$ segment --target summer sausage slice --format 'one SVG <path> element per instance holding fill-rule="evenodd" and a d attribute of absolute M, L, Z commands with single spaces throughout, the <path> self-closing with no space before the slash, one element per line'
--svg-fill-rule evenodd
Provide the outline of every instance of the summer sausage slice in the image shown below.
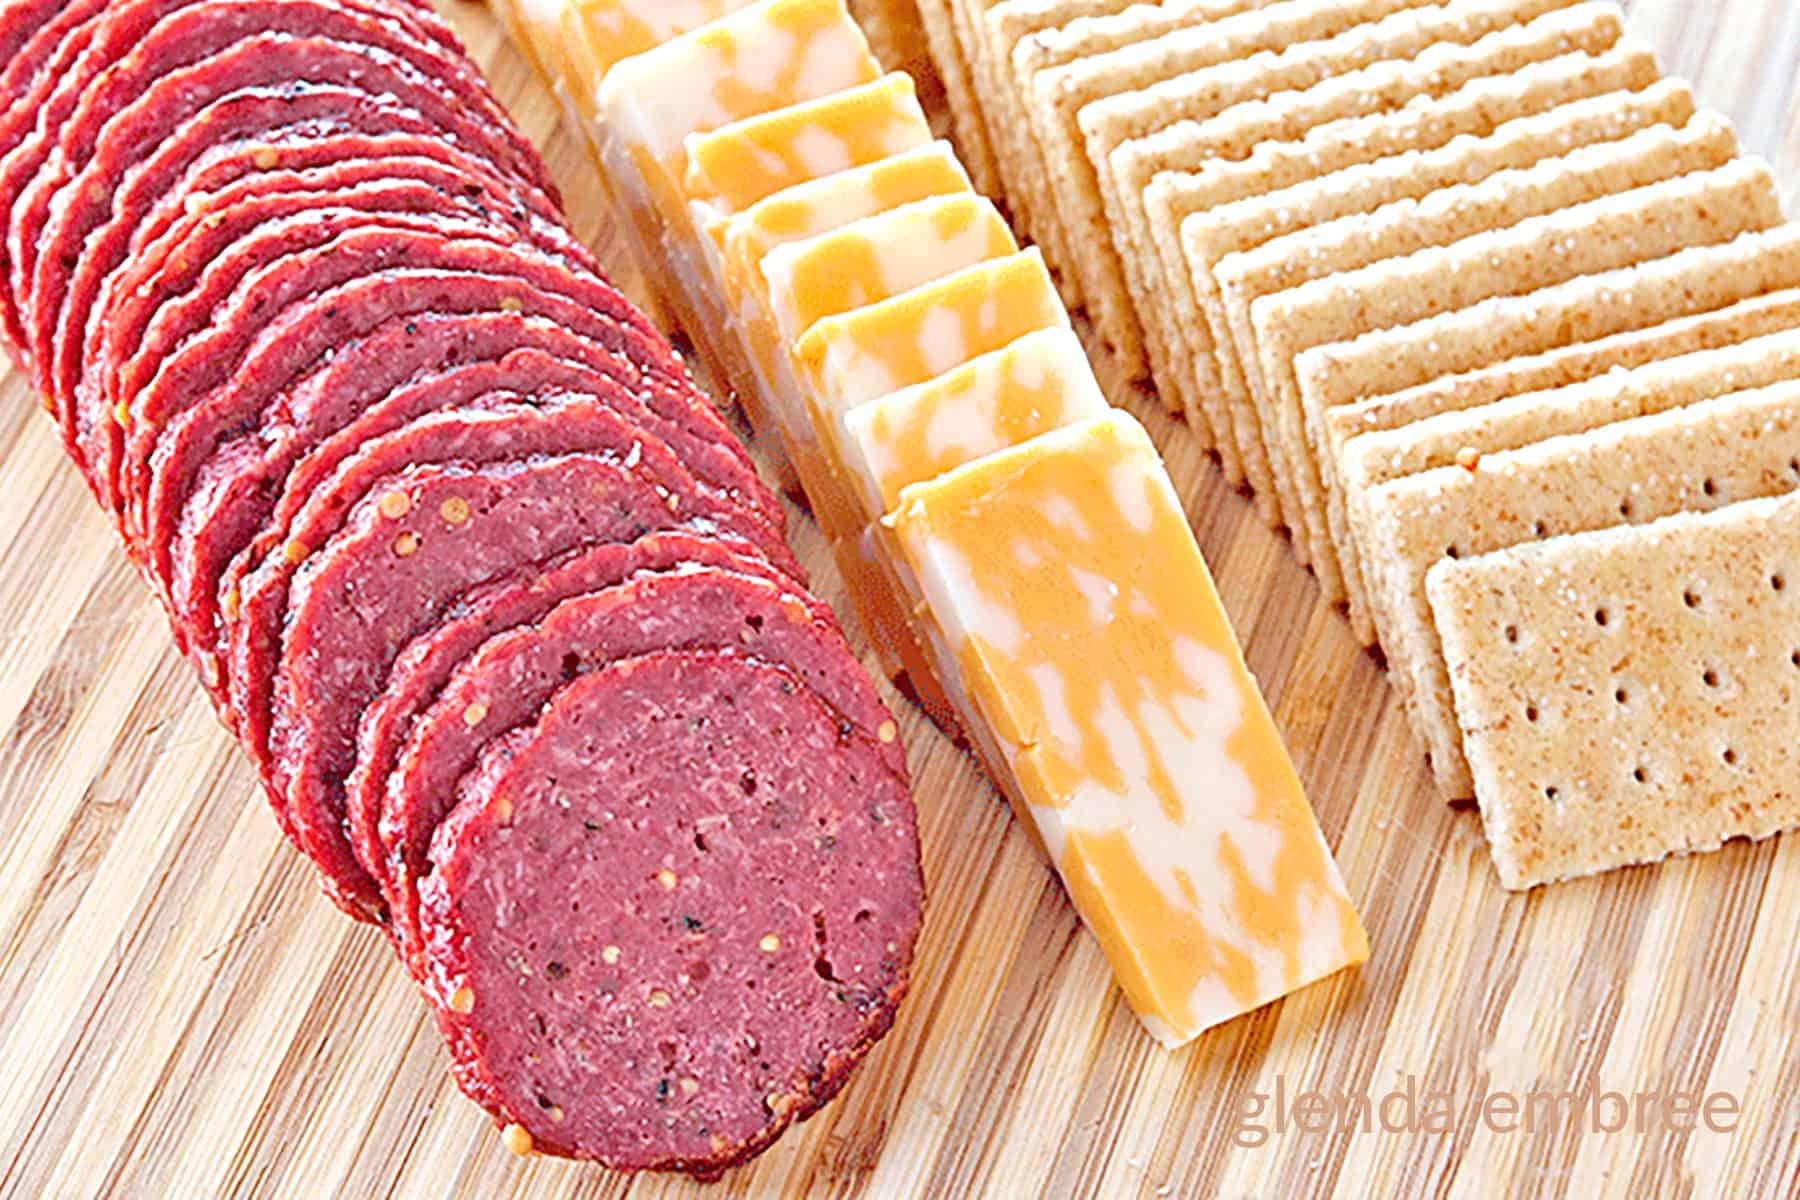
<path fill-rule="evenodd" d="M 131 236 L 133 262 L 185 214 L 190 198 L 209 193 L 260 172 L 307 165 L 348 137 L 368 140 L 371 134 L 417 139 L 416 154 L 435 144 L 460 154 L 424 116 L 394 101 L 343 88 L 310 86 L 298 91 L 292 88 L 250 89 L 214 104 L 166 141 L 127 187 L 136 192 L 136 180 L 169 177 L 175 181 L 151 200 Z M 115 370 L 123 360 L 110 349 L 100 367 L 111 372 L 103 403 L 71 406 L 64 419 L 75 422 L 73 454 L 81 468 L 90 473 L 103 502 L 118 510 L 118 476 L 124 452 L 124 431 L 115 418 L 121 398 Z M 546 211 L 546 220 L 560 219 L 541 197 L 522 191 L 525 202 Z M 99 446 L 100 462 L 88 463 L 81 452 L 87 446 Z M 99 428 L 83 428 L 81 421 L 98 421 Z"/>
<path fill-rule="evenodd" d="M 388 776 L 380 823 L 393 937 L 403 956 L 418 954 L 417 880 L 424 875 L 430 838 L 445 816 L 458 779 L 474 766 L 483 746 L 521 724 L 530 724 L 558 687 L 615 660 L 666 649 L 737 649 L 790 669 L 839 717 L 841 734 L 866 738 L 884 767 L 904 779 L 906 766 L 895 723 L 877 696 L 827 608 L 778 578 L 714 566 L 645 576 L 561 599 L 537 621 L 495 635 L 444 681 L 432 706 L 416 719 Z M 423 967 L 416 957 L 408 961 L 416 975 Z"/>
<path fill-rule="evenodd" d="M 397 379 L 409 364 L 405 355 L 383 355 L 377 338 L 369 361 L 336 360 L 298 385 L 296 393 L 328 392 L 332 402 L 354 410 L 354 418 L 318 443 L 304 437 L 302 431 L 287 439 L 265 435 L 246 444 L 251 452 L 299 462 L 284 472 L 279 498 L 269 513 L 266 505 L 211 506 L 191 504 L 176 538 L 174 599 L 201 648 L 222 640 L 211 634 L 223 613 L 231 620 L 241 606 L 247 577 L 295 536 L 308 545 L 317 539 L 293 533 L 300 512 L 334 504 L 346 492 L 346 464 L 371 462 L 365 449 L 422 416 L 472 406 L 485 393 L 509 392 L 514 402 L 540 402 L 575 395 L 588 396 L 614 412 L 668 469 L 669 485 L 691 511 L 719 514 L 720 523 L 754 535 L 759 551 L 797 576 L 799 568 L 785 542 L 783 518 L 768 492 L 746 499 L 736 490 L 721 489 L 697 473 L 692 462 L 664 442 L 656 415 L 613 375 L 528 348 L 508 350 L 513 341 L 500 341 L 495 361 L 461 353 L 449 369 L 419 371 L 409 379 Z M 238 470 L 239 477 L 275 477 L 275 469 L 253 472 Z M 314 405 L 311 395 L 300 395 L 296 405 Z M 260 529 L 245 543 L 248 529 L 260 520 Z M 240 695 L 231 706 L 235 712 L 246 702 Z M 503 337 L 517 330 L 498 329 Z"/>
<path fill-rule="evenodd" d="M 237 180 L 218 193 L 187 195 L 182 218 L 106 280 L 88 312 L 76 396 L 78 442 L 90 464 L 107 461 L 108 450 L 97 444 L 99 431 L 115 424 L 106 393 L 123 385 L 122 374 L 134 381 L 147 377 L 175 345 L 204 325 L 223 298 L 283 235 L 300 249 L 328 238 L 324 221 L 306 223 L 308 215 L 326 210 L 453 215 L 509 231 L 551 253 L 591 267 L 591 257 L 565 225 L 546 220 L 483 177 L 477 162 L 445 146 L 445 158 L 403 154 L 403 139 L 390 139 L 384 158 L 331 163 L 298 171 L 267 171 Z"/>
<path fill-rule="evenodd" d="M 754 1154 L 830 1098 L 891 1023 L 907 984 L 922 901 L 916 825 L 906 788 L 863 737 L 841 737 L 838 718 L 793 673 L 740 652 L 659 653 L 618 663 L 579 678 L 556 695 L 537 723 L 491 745 L 432 842 L 432 872 L 421 885 L 430 995 L 451 1048 L 458 1083 L 503 1125 L 519 1125 L 537 1147 L 626 1169 L 670 1169 L 711 1177 Z"/>
<path fill-rule="evenodd" d="M 290 524 L 347 459 L 367 443 L 432 410 L 492 387 L 512 387 L 540 392 L 554 390 L 599 395 L 645 435 L 666 445 L 708 494 L 760 516 L 779 542 L 786 526 L 779 504 L 754 474 L 741 447 L 705 405 L 695 405 L 643 380 L 632 392 L 607 386 L 616 371 L 614 353 L 542 318 L 502 312 L 458 317 L 407 318 L 350 346 L 292 388 L 288 407 L 313 416 L 307 421 L 265 430 L 265 456 L 298 457 L 281 481 L 279 498 L 253 539 L 233 556 L 219 581 L 215 613 L 234 614 L 240 606 L 246 577 L 287 541 Z M 335 430 L 318 440 L 309 433 L 312 425 Z M 241 709 L 241 696 L 230 707 Z"/>
<path fill-rule="evenodd" d="M 396 843 L 405 833 L 399 821 L 385 827 L 382 806 L 399 755 L 416 718 L 434 702 L 450 675 L 495 634 L 535 622 L 564 599 L 612 587 L 637 574 L 713 565 L 792 586 L 755 548 L 727 537 L 701 536 L 680 532 L 655 532 L 633 542 L 582 547 L 547 563 L 535 564 L 469 591 L 450 608 L 441 624 L 412 640 L 398 655 L 384 691 L 359 720 L 355 766 L 347 787 L 349 833 L 358 860 L 376 880 L 393 910 L 391 853 L 384 840 L 391 834 Z"/>
<path fill-rule="evenodd" d="M 355 229 L 380 228 L 511 245 L 530 234 L 493 219 L 474 205 L 457 205 L 433 184 L 396 177 L 391 183 L 370 186 L 359 193 L 300 193 L 284 198 L 286 205 L 239 205 L 239 209 L 287 210 L 287 214 L 223 244 L 214 239 L 232 225 L 231 214 L 219 214 L 211 227 L 194 229 L 178 260 L 199 273 L 191 286 L 164 301 L 148 323 L 135 330 L 135 350 L 121 371 L 121 384 L 136 389 L 181 345 L 205 332 L 246 277 L 281 257 L 316 249 Z M 97 372 L 83 371 L 86 378 L 78 387 L 75 404 L 84 410 L 77 422 L 77 436 L 92 463 L 107 465 L 94 473 L 110 488 L 110 445 L 101 445 L 94 432 L 119 422 L 99 408 L 105 401 L 92 384 Z M 96 307 L 90 325 L 95 328 L 116 322 L 115 315 Z M 243 220 L 255 221 L 255 213 L 239 212 Z M 543 245 L 554 253 L 555 241 Z"/>
<path fill-rule="evenodd" d="M 579 454 L 481 466 L 444 463 L 411 467 L 377 486 L 354 508 L 343 529 L 294 573 L 275 674 L 264 781 L 327 876 L 327 890 L 346 912 L 368 919 L 381 914 L 379 890 L 356 861 L 344 829 L 344 782 L 354 764 L 356 721 L 384 686 L 399 648 L 438 623 L 460 596 L 482 583 L 582 545 L 632 541 L 656 529 L 688 529 L 711 535 L 717 526 L 670 503 L 670 493 L 643 471 L 643 456 Z"/>
<path fill-rule="evenodd" d="M 322 39 L 263 35 L 239 42 L 231 49 L 198 65 L 168 75 L 107 123 L 92 159 L 47 200 L 36 216 L 41 252 L 34 256 L 15 242 L 15 261 L 30 272 L 30 292 L 20 297 L 41 391 L 56 398 L 68 429 L 78 364 L 55 354 L 85 326 L 85 308 L 99 282 L 124 256 L 132 223 L 174 179 L 137 168 L 188 117 L 222 96 L 275 81 L 351 79 L 370 91 L 408 89 L 403 98 L 447 130 L 455 128 L 454 110 L 414 79 L 416 71 L 386 51 Z M 28 194 L 14 223 L 29 228 L 34 218 Z"/>
<path fill-rule="evenodd" d="M 385 478 L 410 466 L 439 462 L 473 464 L 514 461 L 528 456 L 596 451 L 609 452 L 659 489 L 668 510 L 749 548 L 793 579 L 801 571 L 787 546 L 752 515 L 717 503 L 699 491 L 691 475 L 667 449 L 632 426 L 603 398 L 549 393 L 529 398 L 519 393 L 500 393 L 489 398 L 475 391 L 494 374 L 479 371 L 445 385 L 470 391 L 463 404 L 428 416 L 366 444 L 319 487 L 289 525 L 282 547 L 248 575 L 226 615 L 228 717 L 261 766 L 267 753 L 272 678 L 295 567 L 314 548 L 326 544 L 342 525 L 346 513 Z M 216 675 L 204 646 L 195 644 L 203 675 Z"/>
<path fill-rule="evenodd" d="M 102 124 L 125 102 L 140 96 L 144 80 L 168 75 L 151 111 L 168 119 L 160 135 L 153 133 L 151 142 L 167 138 L 183 117 L 182 103 L 198 99 L 195 70 L 175 70 L 187 65 L 196 43 L 204 45 L 206 37 L 238 37 L 245 28 L 300 28 L 306 14 L 300 0 L 288 14 L 258 13 L 251 23 L 215 21 L 219 4 L 189 0 L 131 0 L 107 7 L 92 26 L 80 52 L 56 80 L 15 176 L 20 191 L 6 231 L 15 300 L 23 309 L 32 307 L 36 263 L 58 214 L 51 201 L 75 173 L 87 165 Z M 400 50 L 411 43 L 407 33 L 419 14 L 416 7 L 343 0 L 337 11 L 360 18 L 388 46 Z M 410 65 L 409 88 L 459 96 L 450 109 L 476 107 L 485 88 L 477 82 L 460 81 L 460 93 Z M 114 181 L 86 179 L 77 206 L 105 204 Z M 265 76 L 240 64 L 238 84 L 249 87 L 265 77 L 280 87 L 305 77 L 301 71 Z M 444 65 L 447 78 L 471 74 L 440 46 L 420 60 Z M 339 79 L 358 79 L 357 68 L 340 64 Z M 490 136 L 471 126 L 469 136 Z M 376 78 L 375 92 L 390 91 Z M 167 37 L 170 27 L 181 37 Z"/>
<path fill-rule="evenodd" d="M 23 326 L 18 314 L 16 284 L 7 233 L 15 203 L 34 176 L 53 138 L 57 114 L 47 105 L 50 97 L 91 40 L 107 0 L 78 0 L 63 9 L 34 35 L 0 77 L 7 91 L 0 106 L 0 325 L 14 360 L 29 368 L 30 362 Z M 76 97 L 70 96 L 67 104 L 72 107 Z"/>
<path fill-rule="evenodd" d="M 131 398 L 122 491 L 127 507 L 127 523 L 158 580 L 169 579 L 167 557 L 178 516 L 208 457 L 237 434 L 272 436 L 286 421 L 266 410 L 302 372 L 395 317 L 412 314 L 515 311 L 562 319 L 651 372 L 679 379 L 682 370 L 666 343 L 657 346 L 643 316 L 601 278 L 523 246 L 501 246 L 485 240 L 448 240 L 396 230 L 364 230 L 346 233 L 325 247 L 272 264 L 245 281 L 213 327 L 165 361 L 151 384 Z"/>

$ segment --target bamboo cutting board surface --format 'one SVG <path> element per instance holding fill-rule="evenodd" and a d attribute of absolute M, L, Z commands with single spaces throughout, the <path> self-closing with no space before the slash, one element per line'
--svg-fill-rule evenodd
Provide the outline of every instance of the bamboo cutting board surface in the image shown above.
<path fill-rule="evenodd" d="M 1513 897 L 1497 888 L 1474 813 L 1443 807 L 1384 677 L 1289 554 L 1174 425 L 1114 387 L 1156 435 L 1372 935 L 1370 963 L 1166 1054 L 1139 1031 L 1059 889 L 972 763 L 895 698 L 912 756 L 931 896 L 914 989 L 895 1027 L 839 1100 L 710 1194 L 871 1196 L 1800 1195 L 1800 836 Z M 426 1011 L 378 933 L 340 918 L 277 831 L 246 762 L 221 728 L 22 380 L 0 383 L 0 982 L 0 1197 L 598 1197 L 702 1194 L 696 1184 L 508 1155 L 477 1108 L 459 1097 Z M 1791 0 L 1639 0 L 1631 22 L 1708 101 L 1735 116 L 1747 146 L 1778 159 L 1789 195 L 1800 181 L 1800 5 Z M 1681 1132 L 1663 1120 L 1609 1135 L 1564 1118 L 1500 1134 L 1467 1113 L 1485 1091 L 1637 1094 L 1673 1090 L 1730 1094 L 1743 1108 L 1735 1133 Z M 577 227 L 633 285 L 575 140 L 484 10 L 458 4 L 449 15 L 561 179 Z M 1301 1091 L 1374 1103 L 1405 1088 L 1453 1097 L 1455 1119 L 1389 1132 L 1337 1107 L 1326 1130 L 1275 1129 Z M 792 538 L 828 599 L 842 597 L 816 528 L 797 515 Z"/>

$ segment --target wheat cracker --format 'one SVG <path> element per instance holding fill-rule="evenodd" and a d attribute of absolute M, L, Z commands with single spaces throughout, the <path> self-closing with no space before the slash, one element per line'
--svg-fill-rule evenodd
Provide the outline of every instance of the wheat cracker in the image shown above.
<path fill-rule="evenodd" d="M 1369 494 L 1366 550 L 1373 606 L 1394 681 L 1429 753 L 1434 774 L 1446 798 L 1459 799 L 1474 794 L 1449 680 L 1426 592 L 1426 574 L 1441 560 L 1470 558 L 1534 541 L 1653 520 L 1791 490 L 1800 481 L 1789 467 L 1800 457 L 1800 383 L 1785 383 L 1767 389 L 1743 392 L 1494 455 L 1473 472 L 1454 466 L 1394 480 Z"/>
<path fill-rule="evenodd" d="M 1645 525 L 1562 538 L 1434 568 L 1426 586 L 1444 649 L 1492 859 L 1504 886 L 1515 890 L 1678 854 L 1711 850 L 1734 838 L 1761 839 L 1800 825 L 1800 529 L 1800 497 L 1789 494 Z M 1659 646 L 1655 656 L 1631 654 L 1635 646 Z M 1800 483 L 1799 461 L 1787 487 Z"/>

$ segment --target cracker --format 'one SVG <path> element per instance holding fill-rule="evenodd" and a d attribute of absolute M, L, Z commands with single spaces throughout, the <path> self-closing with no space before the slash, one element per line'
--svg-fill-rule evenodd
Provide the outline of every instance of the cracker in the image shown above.
<path fill-rule="evenodd" d="M 1360 475 L 1359 459 L 1349 450 L 1359 439 L 1401 429 L 1446 414 L 1465 411 L 1529 393 L 1571 386 L 1615 369 L 1629 369 L 1664 359 L 1732 345 L 1773 332 L 1800 327 L 1800 280 L 1800 270 L 1775 286 L 1787 289 L 1723 302 L 1721 307 L 1674 318 L 1646 328 L 1632 328 L 1593 340 L 1514 358 L 1331 410 L 1327 415 L 1331 454 L 1348 491 L 1378 481 Z M 1762 287 L 1762 277 L 1751 276 L 1751 286 Z"/>
<path fill-rule="evenodd" d="M 974 82 L 986 115 L 998 165 L 1016 226 L 1022 234 L 1038 242 L 1057 273 L 1066 303 L 1079 304 L 1079 298 L 1062 268 L 1053 207 L 1033 200 L 1046 194 L 1032 170 L 1036 163 L 1028 126 L 1029 119 L 1013 79 L 1012 62 L 1015 49 L 1041 31 L 1052 30 L 1089 17 L 1114 13 L 1129 7 L 1133 0 L 1006 0 L 994 5 L 982 0 L 960 0 L 981 10 L 975 24 L 979 49 L 974 66 Z"/>
<path fill-rule="evenodd" d="M 1639 47 L 1618 47 L 1600 56 L 1567 55 L 1510 75 L 1480 78 L 1442 100 L 1428 98 L 1388 114 L 1331 123 L 1294 142 L 1265 146 L 1241 164 L 1216 164 L 1196 172 L 1165 172 L 1152 181 L 1144 199 L 1156 239 L 1165 309 L 1183 314 L 1175 342 L 1178 376 L 1199 378 L 1199 364 L 1210 364 L 1216 385 L 1200 393 L 1225 425 L 1239 409 L 1254 411 L 1245 373 L 1255 365 L 1237 350 L 1217 280 L 1217 265 L 1232 254 L 1252 251 L 1284 235 L 1531 164 L 1588 145 L 1618 140 L 1655 124 L 1683 125 L 1696 111 L 1691 89 L 1678 81 L 1659 81 L 1654 55 Z"/>
<path fill-rule="evenodd" d="M 1234 485 L 1243 481 L 1241 438 L 1230 413 L 1251 406 L 1237 358 L 1231 350 L 1214 277 L 1215 263 L 1231 252 L 1249 249 L 1297 228 L 1374 207 L 1381 197 L 1395 198 L 1413 181 L 1454 183 L 1544 156 L 1543 150 L 1617 138 L 1657 121 L 1681 125 L 1693 112 L 1692 94 L 1682 83 L 1659 83 L 1653 54 L 1615 49 L 1602 56 L 1569 55 L 1508 75 L 1478 79 L 1443 99 L 1425 98 L 1394 112 L 1330 122 L 1294 141 L 1263 144 L 1241 162 L 1215 162 L 1197 171 L 1158 173 L 1145 192 L 1144 203 L 1156 245 L 1157 301 L 1174 333 L 1168 338 L 1174 375 L 1187 403 L 1200 407 L 1217 430 L 1227 477 Z M 1258 507 L 1276 523 L 1280 516 L 1272 492 L 1263 492 Z M 1649 84 L 1642 93 L 1612 89 Z"/>
<path fill-rule="evenodd" d="M 1426 592 L 1426 575 L 1440 560 L 1469 558 L 1552 537 L 1650 521 L 1792 490 L 1800 481 L 1800 383 L 1787 383 L 1759 391 L 1744 392 L 1491 456 L 1474 473 L 1456 466 L 1395 480 L 1369 493 L 1366 544 L 1373 604 L 1393 678 L 1427 747 L 1436 779 L 1448 798 L 1464 798 L 1474 794 L 1443 655 Z"/>
<path fill-rule="evenodd" d="M 962 22 L 951 0 L 916 0 L 919 17 L 937 73 L 942 83 L 958 149 L 977 188 L 990 196 L 1001 195 L 1001 179 L 975 87 L 968 49 L 959 28 Z"/>
<path fill-rule="evenodd" d="M 1443 97 L 1480 78 L 1502 74 L 1563 56 L 1568 41 L 1559 13 L 1528 26 L 1503 31 L 1472 46 L 1446 45 L 1432 48 L 1414 60 L 1389 62 L 1333 79 L 1302 92 L 1291 92 L 1236 106 L 1206 122 L 1183 122 L 1166 132 L 1183 135 L 1193 162 L 1209 162 L 1214 168 L 1248 159 L 1261 145 L 1298 140 L 1320 126 L 1355 118 L 1390 114 L 1418 100 Z M 1265 495 L 1272 486 L 1260 437 L 1243 439 L 1245 477 Z"/>
<path fill-rule="evenodd" d="M 1143 374 L 1144 354 L 1137 322 L 1126 305 L 1122 268 L 1112 249 L 1095 161 L 1089 158 L 1079 115 L 1090 102 L 1132 91 L 1179 73 L 1237 61 L 1257 52 L 1317 39 L 1431 0 L 1289 0 L 1285 3 L 1240 12 L 1212 22 L 1194 20 L 1177 31 L 1036 74 L 1031 78 L 1033 126 L 1051 176 L 1051 191 L 1058 198 L 1072 262 L 1095 324 L 1133 374 Z"/>
<path fill-rule="evenodd" d="M 1482 458 L 1557 437 L 1586 432 L 1608 424 L 1678 408 L 1739 391 L 1759 389 L 1800 377 L 1800 294 L 1790 293 L 1789 311 L 1776 329 L 1731 345 L 1661 359 L 1634 367 L 1621 366 L 1577 383 L 1514 396 L 1472 409 L 1444 413 L 1401 429 L 1357 437 L 1344 448 L 1345 481 L 1361 492 L 1402 477 L 1451 466 L 1478 469 Z M 1346 492 L 1346 503 L 1356 508 L 1356 495 Z"/>
<path fill-rule="evenodd" d="M 1499 378 L 1553 377 L 1569 363 L 1596 362 L 1584 343 L 1601 343 L 1601 356 L 1611 351 L 1607 339 L 1722 310 L 1759 296 L 1800 286 L 1800 225 L 1789 224 L 1719 246 L 1694 248 L 1650 263 L 1575 280 L 1520 297 L 1502 297 L 1411 325 L 1364 335 L 1354 341 L 1308 351 L 1294 366 L 1302 387 L 1325 399 L 1324 412 L 1346 411 L 1371 428 L 1385 421 L 1403 425 L 1408 409 L 1423 417 L 1432 411 L 1426 395 L 1438 401 L 1455 392 L 1456 376 L 1534 356 L 1547 355 L 1545 363 L 1500 368 Z M 1365 614 L 1352 628 L 1364 646 L 1376 645 L 1376 630 Z M 1351 569 L 1366 572 L 1352 513 Z M 1381 398 L 1419 388 L 1418 396 Z M 1474 387 L 1477 395 L 1492 385 Z"/>
<path fill-rule="evenodd" d="M 1251 269 L 1287 257 L 1311 277 L 1297 287 L 1252 298 L 1239 284 L 1241 261 L 1221 263 L 1220 284 L 1229 312 L 1235 304 L 1246 327 L 1234 331 L 1259 358 L 1251 377 L 1265 432 L 1275 431 L 1271 459 L 1285 511 L 1304 525 L 1294 535 L 1307 541 L 1329 603 L 1348 596 L 1327 520 L 1318 411 L 1308 411 L 1292 372 L 1292 360 L 1304 350 L 1503 295 L 1533 290 L 1574 277 L 1660 257 L 1692 245 L 1713 244 L 1781 221 L 1779 197 L 1771 171 L 1758 162 L 1732 162 L 1738 144 L 1727 123 L 1708 119 L 1680 129 L 1648 129 L 1625 143 L 1602 146 L 1336 223 L 1263 247 Z M 1278 285 L 1279 276 L 1263 270 L 1258 282 Z"/>
<path fill-rule="evenodd" d="M 1192 24 L 1264 4 L 1270 0 L 1175 0 L 1162 4 L 1108 0 L 1008 0 L 990 10 L 986 19 L 986 46 L 995 78 L 995 127 L 1003 127 L 1003 150 L 1017 191 L 1027 197 L 1028 233 L 1043 247 L 1056 269 L 1066 301 L 1078 306 L 1083 299 L 1077 274 L 1070 265 L 1069 248 L 1058 205 L 1046 199 L 1054 196 L 1034 126 L 1038 118 L 1031 79 L 1041 71 L 1049 71 Z M 1031 197 L 1043 197 L 1034 208 L 1028 203 Z"/>
<path fill-rule="evenodd" d="M 1568 9 L 1575 0 L 1466 0 L 1452 5 L 1404 9 L 1369 23 L 1320 29 L 1314 40 L 1275 44 L 1243 61 L 1191 68 L 1139 89 L 1092 103 L 1079 116 L 1087 155 L 1096 171 L 1115 262 L 1120 265 L 1126 301 L 1141 326 L 1149 354 L 1156 354 L 1160 312 L 1147 289 L 1155 251 L 1143 207 L 1143 192 L 1159 171 L 1195 167 L 1186 131 L 1233 106 L 1292 91 L 1298 92 L 1382 62 L 1411 60 L 1430 48 L 1463 47 L 1549 10 Z M 1562 52 L 1588 46 L 1572 39 Z"/>
<path fill-rule="evenodd" d="M 1445 649 L 1492 858 L 1505 888 L 1516 889 L 1716 847 L 1732 838 L 1760 839 L 1800 825 L 1800 706 L 1793 702 L 1800 685 L 1800 498 L 1788 495 L 1632 528 L 1565 538 L 1434 569 L 1427 586 Z M 1664 647 L 1657 656 L 1631 656 L 1630 646 Z"/>

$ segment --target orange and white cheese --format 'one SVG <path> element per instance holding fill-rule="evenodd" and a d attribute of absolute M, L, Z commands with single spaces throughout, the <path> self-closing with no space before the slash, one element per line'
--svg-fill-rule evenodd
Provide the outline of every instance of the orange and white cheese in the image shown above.
<path fill-rule="evenodd" d="M 884 514 L 898 505 L 904 487 L 926 482 L 970 462 L 1038 436 L 1106 413 L 1110 407 L 1095 379 L 1079 338 L 1069 329 L 1051 328 L 1033 332 L 933 379 L 852 409 L 844 415 L 846 469 L 861 485 L 871 511 Z"/>
<path fill-rule="evenodd" d="M 890 298 L 814 323 L 795 345 L 795 355 L 813 399 L 822 406 L 820 422 L 833 427 L 841 414 L 859 405 L 932 378 L 1040 328 L 1070 328 L 1069 320 L 1037 248 L 1005 257 L 989 260 Z"/>
<path fill-rule="evenodd" d="M 616 144 L 621 151 L 615 172 L 641 176 L 651 203 L 664 222 L 686 215 L 687 138 L 749 118 L 875 81 L 882 74 L 860 30 L 840 0 L 762 0 L 615 65 L 600 83 L 596 101 L 604 144 Z"/>
<path fill-rule="evenodd" d="M 789 187 L 724 220 L 717 228 L 730 311 L 748 349 L 761 402 L 747 405 L 760 434 L 778 437 L 828 536 L 851 536 L 861 525 L 853 494 L 822 448 L 803 397 L 803 389 L 790 358 L 790 345 L 774 326 L 763 265 L 769 252 L 780 246 L 815 237 L 856 221 L 934 196 L 971 194 L 968 178 L 949 145 L 937 141 L 880 161 Z"/>
<path fill-rule="evenodd" d="M 948 142 L 937 141 L 852 170 L 795 185 L 775 194 L 721 223 L 715 240 L 722 246 L 729 280 L 734 290 L 748 297 L 760 296 L 765 288 L 759 265 L 770 251 L 783 244 L 815 237 L 853 222 L 930 197 L 972 191 L 968 176 Z"/>
<path fill-rule="evenodd" d="M 690 136 L 685 147 L 688 163 L 685 190 L 700 229 L 708 229 L 716 219 L 738 212 L 793 186 L 875 162 L 928 144 L 933 139 L 928 120 L 917 99 L 911 76 L 892 72 L 868 84 L 735 122 L 712 132 Z"/>
<path fill-rule="evenodd" d="M 1002 748 L 1006 769 L 1078 911 L 1106 952 L 1130 1004 L 1151 1033 L 1168 1047 L 1367 957 L 1366 936 L 1255 682 L 1249 673 L 1172 486 L 1149 437 L 1129 415 L 1112 412 L 1002 451 L 905 490 L 890 522 L 955 660 L 969 703 Z"/>
<path fill-rule="evenodd" d="M 648 51 L 747 6 L 750 0 L 551 0 L 562 5 L 556 35 L 566 63 L 565 82 L 579 112 L 590 120 L 594 114 L 596 95 L 603 79 L 617 63 Z"/>
<path fill-rule="evenodd" d="M 991 201 L 972 192 L 928 199 L 873 216 L 811 239 L 778 247 L 763 260 L 762 269 L 778 334 L 794 344 L 818 321 L 877 303 L 977 264 L 1019 253 L 1009 227 Z"/>

